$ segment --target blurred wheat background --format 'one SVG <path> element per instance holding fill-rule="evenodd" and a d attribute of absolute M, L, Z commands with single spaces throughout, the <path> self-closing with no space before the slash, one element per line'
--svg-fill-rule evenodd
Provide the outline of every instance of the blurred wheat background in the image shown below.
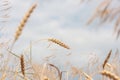
<path fill-rule="evenodd" d="M 0 0 L 0 80 L 120 80 L 120 52 L 119 54 L 120 48 L 120 41 L 119 37 L 120 31 L 120 0 L 99 0 L 101 1 L 95 0 L 29 0 L 23 1 L 25 0 Z"/>

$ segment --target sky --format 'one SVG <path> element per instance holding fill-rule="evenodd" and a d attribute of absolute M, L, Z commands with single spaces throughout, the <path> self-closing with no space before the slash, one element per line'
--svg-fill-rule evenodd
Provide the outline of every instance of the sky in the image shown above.
<path fill-rule="evenodd" d="M 107 23 L 103 25 L 101 24 L 100 26 L 99 21 L 95 21 L 91 24 L 87 26 L 88 25 L 85 25 L 87 21 L 90 17 L 95 9 L 95 7 L 101 2 L 97 0 L 93 2 L 86 3 L 84 4 L 80 3 L 80 0 L 9 0 L 11 1 L 11 5 L 12 7 L 10 12 L 10 16 L 9 20 L 5 26 L 5 30 L 4 34 L 5 38 L 12 39 L 14 38 L 14 35 L 17 28 L 22 18 L 29 8 L 33 3 L 37 3 L 37 7 L 31 15 L 24 29 L 22 34 L 17 42 L 15 43 L 14 48 L 14 52 L 19 55 L 23 53 L 26 48 L 30 45 L 30 41 L 33 41 L 42 40 L 36 44 L 32 44 L 32 54 L 33 60 L 38 62 L 43 61 L 44 58 L 51 55 L 55 55 L 55 58 L 51 59 L 50 62 L 53 63 L 60 65 L 64 65 L 69 62 L 73 65 L 80 66 L 80 67 L 88 64 L 89 58 L 92 55 L 96 55 L 101 60 L 103 60 L 111 49 L 112 49 L 114 54 L 116 49 L 120 47 L 120 39 L 116 40 L 115 36 L 113 32 L 113 23 Z M 47 40 L 43 40 L 43 39 L 47 39 L 50 38 L 54 38 L 64 42 L 65 43 L 70 46 L 71 50 L 67 50 L 58 46 L 54 44 L 53 44 L 48 48 L 46 47 L 50 44 Z"/>

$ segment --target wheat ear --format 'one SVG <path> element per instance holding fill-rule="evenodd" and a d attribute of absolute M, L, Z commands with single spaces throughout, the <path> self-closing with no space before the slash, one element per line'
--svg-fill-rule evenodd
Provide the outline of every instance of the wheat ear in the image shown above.
<path fill-rule="evenodd" d="M 36 8 L 37 4 L 33 4 L 26 14 L 25 15 L 21 21 L 16 31 L 14 39 L 14 43 L 17 39 L 18 41 L 18 39 L 22 32 L 24 27 L 28 20 L 28 19 L 35 8 Z"/>
<path fill-rule="evenodd" d="M 58 44 L 58 45 L 67 49 L 69 49 L 71 48 L 64 43 L 56 39 L 52 38 L 48 39 L 48 41 L 50 41 L 56 44 Z"/>
<path fill-rule="evenodd" d="M 110 57 L 112 52 L 112 51 L 111 49 L 107 56 L 103 64 L 103 70 Z"/>
<path fill-rule="evenodd" d="M 25 68 L 24 57 L 25 56 L 21 55 L 20 59 L 21 71 L 23 75 L 24 77 L 25 75 Z"/>
<path fill-rule="evenodd" d="M 108 71 L 104 70 L 100 72 L 101 74 L 110 78 L 114 80 L 120 80 L 120 78 L 114 74 Z"/>

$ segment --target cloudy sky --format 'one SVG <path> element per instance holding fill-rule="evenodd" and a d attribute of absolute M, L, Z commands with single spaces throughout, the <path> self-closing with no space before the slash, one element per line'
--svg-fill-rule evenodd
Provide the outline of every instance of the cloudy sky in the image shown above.
<path fill-rule="evenodd" d="M 14 52 L 21 54 L 26 47 L 28 47 L 30 43 L 30 41 L 34 41 L 41 40 L 39 43 L 32 45 L 32 52 L 33 58 L 34 60 L 39 62 L 39 61 L 43 60 L 44 57 L 52 55 L 56 55 L 55 56 L 51 61 L 51 62 L 64 65 L 65 63 L 69 62 L 75 65 L 81 66 L 79 65 L 87 64 L 88 58 L 91 54 L 97 55 L 101 59 L 105 58 L 105 57 L 111 48 L 113 52 L 118 48 L 120 47 L 120 40 L 116 40 L 114 35 L 113 32 L 113 23 L 107 23 L 104 25 L 99 25 L 99 19 L 98 21 L 94 21 L 91 25 L 87 26 L 85 25 L 87 21 L 90 17 L 95 9 L 95 7 L 99 4 L 98 0 L 89 3 L 83 4 L 80 3 L 80 0 L 10 0 L 11 2 L 12 7 L 10 12 L 10 16 L 11 16 L 6 26 L 6 37 L 12 39 L 16 29 L 25 13 L 33 3 L 37 3 L 37 7 L 36 8 L 32 14 L 25 27 L 22 34 L 17 42 L 14 47 Z M 71 49 L 67 50 L 58 46 L 54 44 L 52 44 L 48 49 L 47 47 L 50 43 L 45 40 L 40 39 L 46 39 L 48 38 L 55 38 L 62 41 L 68 45 L 69 45 Z M 70 52 L 72 54 L 68 56 L 67 56 Z"/>

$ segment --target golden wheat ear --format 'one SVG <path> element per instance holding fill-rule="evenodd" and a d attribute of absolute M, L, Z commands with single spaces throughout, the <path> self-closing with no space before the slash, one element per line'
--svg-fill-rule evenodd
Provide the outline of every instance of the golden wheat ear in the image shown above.
<path fill-rule="evenodd" d="M 33 4 L 28 11 L 28 13 L 27 11 L 20 23 L 15 33 L 14 40 L 15 43 L 16 39 L 17 41 L 20 36 L 22 32 L 24 27 L 28 20 L 34 9 L 36 8 L 37 4 Z"/>
<path fill-rule="evenodd" d="M 116 80 L 120 80 L 120 77 L 119 77 L 112 73 L 108 71 L 104 70 L 100 72 L 101 75 L 102 73 L 102 75 L 110 78 L 111 79 Z"/>
<path fill-rule="evenodd" d="M 53 38 L 49 38 L 48 41 L 52 42 L 59 45 L 60 46 L 67 49 L 70 49 L 70 47 L 64 43 L 59 40 Z"/>
<path fill-rule="evenodd" d="M 25 56 L 21 55 L 20 59 L 21 71 L 23 76 L 25 76 L 25 68 L 24 57 Z"/>

